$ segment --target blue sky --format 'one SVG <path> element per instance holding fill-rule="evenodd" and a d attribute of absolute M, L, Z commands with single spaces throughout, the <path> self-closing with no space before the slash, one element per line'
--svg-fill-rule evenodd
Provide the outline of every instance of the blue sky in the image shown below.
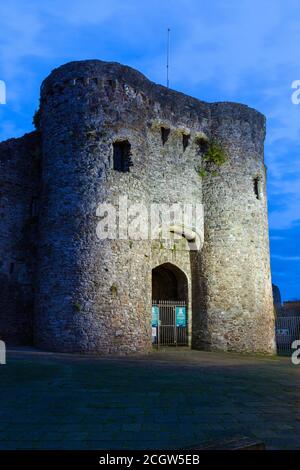
<path fill-rule="evenodd" d="M 300 78 L 299 52 L 300 36 L 300 0 L 168 0 L 108 0 L 25 0 L 11 0 L 0 4 L 0 79 L 5 81 L 7 86 L 7 105 L 0 105 L 0 140 L 21 135 L 32 129 L 32 116 L 38 105 L 39 85 L 53 68 L 71 60 L 95 58 L 121 62 L 137 68 L 152 80 L 165 84 L 166 28 L 171 27 L 170 87 L 207 101 L 239 101 L 256 108 L 267 116 L 266 163 L 268 167 L 268 184 L 273 282 L 280 286 L 284 299 L 299 298 L 300 246 L 300 107 L 291 103 L 291 82 Z"/>

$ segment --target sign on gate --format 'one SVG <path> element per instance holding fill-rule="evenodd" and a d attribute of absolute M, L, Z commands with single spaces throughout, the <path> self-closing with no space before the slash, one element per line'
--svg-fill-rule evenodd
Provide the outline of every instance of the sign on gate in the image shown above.
<path fill-rule="evenodd" d="M 186 307 L 182 306 L 176 306 L 175 310 L 176 314 L 176 326 L 179 327 L 186 327 Z"/>
<path fill-rule="evenodd" d="M 152 327 L 157 327 L 159 323 L 159 307 L 157 305 L 153 305 L 152 308 Z"/>
<path fill-rule="evenodd" d="M 152 343 L 157 345 L 157 347 L 162 346 L 188 346 L 188 327 L 186 302 L 178 300 L 172 301 L 164 301 L 156 301 L 152 305 Z"/>

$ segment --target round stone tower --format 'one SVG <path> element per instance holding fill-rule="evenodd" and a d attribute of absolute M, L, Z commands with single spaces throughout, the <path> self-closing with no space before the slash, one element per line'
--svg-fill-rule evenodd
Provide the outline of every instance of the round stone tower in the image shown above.
<path fill-rule="evenodd" d="M 132 193 L 139 198 L 146 193 L 142 182 L 129 181 L 129 173 L 113 172 L 112 143 L 118 139 L 124 142 L 132 139 L 132 134 L 143 136 L 146 124 L 143 119 L 139 120 L 138 103 L 129 115 L 127 90 L 118 81 L 118 76 L 125 75 L 135 82 L 143 80 L 140 74 L 128 68 L 96 61 L 88 61 L 68 64 L 54 71 L 42 85 L 41 98 L 41 128 L 43 148 L 43 182 L 41 208 L 39 274 L 35 336 L 38 345 L 51 350 L 98 352 L 106 354 L 147 351 L 151 348 L 150 333 L 151 325 L 148 321 L 146 329 L 143 317 L 149 310 L 150 297 L 143 294 L 143 285 L 139 285 L 137 281 L 149 275 L 144 261 L 149 247 L 145 245 L 140 251 L 136 250 L 134 266 L 129 241 L 99 239 L 96 234 L 98 221 L 97 208 L 101 202 L 110 203 L 115 206 L 120 193 Z M 141 263 L 136 262 L 138 256 L 142 257 Z"/>
<path fill-rule="evenodd" d="M 211 104 L 211 138 L 221 144 L 227 155 L 227 162 L 219 168 L 217 176 L 208 172 L 203 183 L 203 198 L 205 213 L 205 243 L 202 251 L 201 272 L 202 289 L 204 293 L 204 307 L 205 315 L 199 316 L 199 322 L 194 332 L 194 346 L 211 350 L 216 349 L 247 352 L 275 353 L 274 322 L 270 266 L 266 185 L 266 172 L 264 161 L 265 120 L 263 115 L 244 105 L 223 102 Z"/>
<path fill-rule="evenodd" d="M 189 334 L 195 348 L 215 349 L 272 353 L 274 349 L 274 331 L 269 259 L 265 173 L 263 158 L 264 117 L 246 106 L 224 103 L 209 104 L 154 84 L 137 71 L 119 64 L 96 61 L 71 62 L 53 71 L 42 84 L 41 97 L 42 182 L 39 221 L 39 252 L 35 312 L 35 345 L 50 350 L 122 354 L 151 351 L 152 346 L 151 329 L 152 273 L 168 271 L 169 278 L 184 278 L 184 295 L 188 305 Z M 127 221 L 136 219 L 136 213 L 130 211 L 125 201 L 141 204 L 144 208 L 154 204 L 204 204 L 205 230 L 197 234 L 205 244 L 190 252 L 190 241 L 184 237 L 168 246 L 148 236 L 135 238 L 135 232 L 128 233 Z M 226 150 L 228 159 L 215 176 L 210 172 L 203 178 L 200 171 L 204 142 L 215 138 Z M 99 237 L 98 227 L 108 220 L 106 234 Z M 108 218 L 108 208 L 115 225 Z M 155 283 L 156 292 L 163 292 Z"/>

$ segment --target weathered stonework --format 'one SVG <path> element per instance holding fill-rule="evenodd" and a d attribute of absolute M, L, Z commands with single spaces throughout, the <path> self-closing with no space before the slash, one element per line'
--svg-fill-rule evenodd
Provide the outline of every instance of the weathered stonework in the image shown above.
<path fill-rule="evenodd" d="M 32 175 L 26 173 L 23 178 L 24 191 L 18 196 L 5 189 L 3 195 L 7 199 L 5 224 L 1 226 L 2 274 L 9 278 L 6 264 L 18 255 L 15 244 L 8 245 L 8 239 L 14 232 L 14 223 L 23 230 L 29 209 L 28 200 L 39 191 L 38 231 L 32 235 L 38 246 L 38 259 L 27 248 L 30 237 L 27 233 L 20 247 L 35 276 L 30 278 L 34 303 L 34 345 L 50 350 L 92 352 L 107 354 L 122 354 L 151 351 L 151 269 L 167 262 L 177 266 L 187 277 L 191 346 L 197 348 L 271 353 L 275 352 L 273 306 L 270 272 L 267 209 L 263 152 L 265 121 L 260 113 L 243 105 L 232 103 L 206 103 L 150 82 L 139 72 L 119 64 L 96 61 L 71 62 L 53 71 L 41 86 L 40 152 L 42 172 L 40 177 L 22 138 L 11 143 L 13 163 L 21 174 L 25 163 L 19 164 L 20 154 L 32 169 Z M 99 202 L 110 202 L 115 205 L 122 194 L 149 207 L 151 203 L 203 203 L 205 213 L 204 244 L 199 251 L 189 251 L 187 239 L 177 240 L 169 247 L 154 240 L 99 240 L 96 235 L 97 218 L 96 211 Z M 216 176 L 210 172 L 202 179 L 199 174 L 202 157 L 199 151 L 199 138 L 218 140 L 226 150 L 228 161 L 219 168 Z M 126 173 L 113 170 L 113 143 L 126 139 L 131 145 L 132 168 Z M 7 314 L 4 303 L 13 304 L 12 298 L 1 298 L 0 339 L 15 339 L 7 331 L 14 313 Z M 6 189 L 13 168 L 3 165 L 2 178 Z M 16 199 L 20 202 L 20 213 L 17 218 L 9 207 Z M 9 141 L 0 145 L 0 160 L 4 162 Z M 162 143 L 161 127 L 171 129 L 166 142 Z M 259 182 L 259 195 L 254 192 L 254 179 Z M 183 149 L 183 135 L 188 135 L 187 144 Z"/>
<path fill-rule="evenodd" d="M 19 139 L 11 139 L 0 144 L 0 245 L 1 249 L 0 256 L 0 277 L 1 281 L 0 302 L 0 339 L 17 344 L 32 343 L 33 321 L 34 286 L 34 277 L 36 269 L 36 247 L 38 218 L 36 213 L 40 178 L 40 142 L 36 133 L 30 133 Z"/>

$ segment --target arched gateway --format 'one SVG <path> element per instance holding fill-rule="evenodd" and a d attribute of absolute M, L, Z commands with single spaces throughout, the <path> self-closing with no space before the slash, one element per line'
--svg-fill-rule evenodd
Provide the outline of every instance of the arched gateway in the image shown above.
<path fill-rule="evenodd" d="M 152 333 L 153 343 L 158 345 L 169 345 L 176 346 L 189 344 L 188 331 L 188 281 L 187 277 L 183 271 L 172 263 L 165 263 L 155 267 L 152 271 Z"/>

